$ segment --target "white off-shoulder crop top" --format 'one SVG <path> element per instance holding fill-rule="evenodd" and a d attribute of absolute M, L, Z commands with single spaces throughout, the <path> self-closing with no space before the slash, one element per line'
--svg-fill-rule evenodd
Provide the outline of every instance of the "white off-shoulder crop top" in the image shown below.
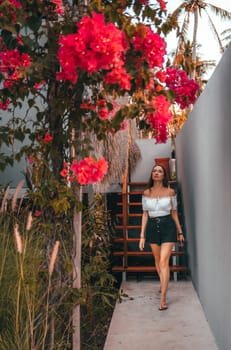
<path fill-rule="evenodd" d="M 148 211 L 149 216 L 152 217 L 156 217 L 165 216 L 170 214 L 171 210 L 176 210 L 177 208 L 177 196 L 171 196 L 154 198 L 145 196 L 143 194 L 142 199 L 142 207 L 144 211 Z"/>

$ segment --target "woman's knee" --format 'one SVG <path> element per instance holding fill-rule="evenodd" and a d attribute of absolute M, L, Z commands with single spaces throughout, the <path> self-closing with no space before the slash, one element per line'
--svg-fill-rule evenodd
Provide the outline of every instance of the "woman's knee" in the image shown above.
<path fill-rule="evenodd" d="M 159 265 L 160 269 L 167 268 L 169 265 L 169 259 L 167 258 L 161 258 L 159 261 Z"/>

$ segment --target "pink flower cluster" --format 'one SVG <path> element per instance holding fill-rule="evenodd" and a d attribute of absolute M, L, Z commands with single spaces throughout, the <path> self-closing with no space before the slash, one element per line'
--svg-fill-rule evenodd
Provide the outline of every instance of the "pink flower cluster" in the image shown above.
<path fill-rule="evenodd" d="M 152 100 L 148 103 L 147 107 L 152 110 L 147 113 L 147 121 L 157 133 L 155 137 L 156 141 L 156 143 L 164 143 L 167 141 L 168 135 L 167 126 L 172 117 L 172 113 L 170 109 L 171 108 L 171 104 L 166 98 L 163 94 L 158 96 L 153 96 Z"/>
<path fill-rule="evenodd" d="M 52 1 L 55 5 L 55 9 L 54 12 L 60 15 L 63 15 L 64 11 L 63 1 L 61 0 L 51 0 L 51 3 Z"/>
<path fill-rule="evenodd" d="M 78 74 L 77 69 L 81 69 L 87 71 L 89 74 L 103 70 L 107 71 L 105 78 L 108 83 L 117 83 L 123 88 L 129 87 L 130 78 L 124 68 L 124 56 L 128 48 L 128 47 L 124 33 L 111 23 L 106 23 L 103 14 L 92 13 L 92 17 L 86 15 L 77 25 L 78 30 L 76 34 L 61 35 L 59 41 L 60 47 L 58 53 L 58 55 L 62 71 L 57 73 L 57 80 L 69 80 L 73 83 L 76 83 L 78 79 Z"/>
<path fill-rule="evenodd" d="M 163 65 L 164 60 L 164 56 L 166 53 L 166 44 L 164 40 L 165 39 L 162 39 L 158 33 L 154 33 L 149 27 L 144 25 L 140 25 L 134 36 L 133 40 L 132 40 L 135 50 L 137 50 L 142 57 L 143 61 L 145 61 L 146 60 L 149 65 L 150 68 L 159 67 Z"/>
<path fill-rule="evenodd" d="M 44 80 L 39 83 L 35 83 L 34 85 L 34 88 L 38 90 L 39 89 L 45 86 L 46 85 L 46 81 Z"/>
<path fill-rule="evenodd" d="M 16 9 L 22 9 L 22 6 L 20 2 L 16 0 L 0 0 L 0 17 L 2 18 L 7 17 L 8 21 L 10 18 L 10 22 L 13 24 L 15 24 L 17 22 Z"/>
<path fill-rule="evenodd" d="M 22 7 L 21 3 L 19 1 L 15 0 L 0 0 L 0 3 L 1 5 L 5 3 L 7 6 L 11 6 L 15 8 L 21 9 Z"/>
<path fill-rule="evenodd" d="M 175 98 L 175 102 L 179 104 L 181 109 L 183 109 L 194 103 L 196 99 L 198 90 L 199 90 L 199 86 L 197 82 L 196 81 L 192 79 L 188 79 L 186 72 L 184 70 L 180 70 L 174 67 L 168 67 L 165 72 L 166 76 L 165 82 L 167 86 L 168 87 L 173 91 L 176 96 Z"/>
<path fill-rule="evenodd" d="M 113 108 L 109 110 L 107 103 L 107 102 L 105 99 L 101 99 L 97 101 L 96 104 L 92 104 L 90 101 L 80 105 L 81 110 L 82 109 L 86 109 L 88 111 L 95 111 L 98 115 L 100 120 L 113 120 L 113 119 L 115 116 L 116 111 L 120 108 L 119 107 L 116 103 L 111 103 L 111 104 Z"/>
<path fill-rule="evenodd" d="M 43 137 L 39 135 L 37 138 L 38 141 L 42 141 L 44 144 L 48 144 L 49 143 L 53 140 L 53 136 L 51 135 L 47 132 L 46 132 L 44 137 Z"/>
<path fill-rule="evenodd" d="M 102 157 L 100 160 L 96 161 L 92 158 L 91 157 L 87 157 L 82 160 L 78 163 L 75 159 L 70 167 L 70 171 L 72 171 L 75 175 L 75 177 L 77 181 L 80 185 L 84 185 L 92 183 L 96 183 L 101 180 L 102 180 L 105 175 L 106 175 L 108 168 L 108 162 Z M 64 165 L 64 169 L 60 172 L 60 176 L 67 177 L 69 181 L 73 180 L 73 176 L 68 178 L 68 165 L 66 162 Z"/>
<path fill-rule="evenodd" d="M 148 0 L 140 0 L 140 2 L 139 0 L 140 4 L 144 5 L 148 5 Z"/>
<path fill-rule="evenodd" d="M 166 11 L 166 5 L 168 3 L 163 0 L 157 0 L 159 4 L 162 11 Z"/>
<path fill-rule="evenodd" d="M 4 49 L 4 51 L 0 51 L 0 71 L 3 75 L 5 79 L 3 87 L 6 88 L 13 86 L 13 82 L 25 77 L 25 75 L 24 70 L 28 67 L 30 66 L 31 62 L 30 57 L 28 54 L 24 53 L 20 53 L 17 48 L 16 49 L 10 50 Z"/>
<path fill-rule="evenodd" d="M 0 109 L 5 110 L 7 110 L 10 103 L 10 100 L 8 99 L 4 102 L 3 103 L 0 99 Z"/>
<path fill-rule="evenodd" d="M 105 83 L 108 84 L 113 84 L 113 85 L 117 84 L 119 85 L 121 89 L 129 91 L 131 87 L 131 77 L 126 71 L 126 70 L 123 65 L 125 64 L 119 60 L 118 61 L 118 62 L 114 64 L 114 65 L 113 69 L 106 74 L 104 78 Z"/>

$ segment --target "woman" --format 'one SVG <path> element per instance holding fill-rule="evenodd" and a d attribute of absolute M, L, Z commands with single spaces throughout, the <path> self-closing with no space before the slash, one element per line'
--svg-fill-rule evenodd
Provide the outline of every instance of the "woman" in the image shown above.
<path fill-rule="evenodd" d="M 164 167 L 160 165 L 155 165 L 152 170 L 148 188 L 144 192 L 142 198 L 143 211 L 139 246 L 140 250 L 144 250 L 145 240 L 149 243 L 155 260 L 155 264 L 160 280 L 160 289 L 161 293 L 159 309 L 161 311 L 167 309 L 166 298 L 168 284 L 170 276 L 169 261 L 174 244 L 178 240 L 182 246 L 184 238 L 178 216 L 177 209 L 177 201 L 175 191 L 168 187 L 167 173 Z"/>

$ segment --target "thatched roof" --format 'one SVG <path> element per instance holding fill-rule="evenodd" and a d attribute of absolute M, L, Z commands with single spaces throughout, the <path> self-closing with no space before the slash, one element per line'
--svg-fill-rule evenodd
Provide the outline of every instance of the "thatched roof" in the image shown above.
<path fill-rule="evenodd" d="M 133 121 L 129 121 L 131 127 L 124 130 L 118 131 L 115 135 L 109 134 L 106 139 L 107 140 L 98 141 L 95 136 L 92 136 L 92 142 L 94 146 L 94 150 L 93 153 L 98 157 L 104 156 L 109 163 L 109 169 L 107 174 L 103 180 L 99 183 L 93 186 L 94 191 L 104 192 L 108 189 L 109 185 L 114 184 L 122 183 L 124 173 L 126 169 L 127 155 L 129 149 L 129 170 L 134 169 L 138 161 L 141 157 L 141 153 L 139 148 L 135 140 L 139 137 L 138 136 L 135 120 L 131 120 Z"/>

